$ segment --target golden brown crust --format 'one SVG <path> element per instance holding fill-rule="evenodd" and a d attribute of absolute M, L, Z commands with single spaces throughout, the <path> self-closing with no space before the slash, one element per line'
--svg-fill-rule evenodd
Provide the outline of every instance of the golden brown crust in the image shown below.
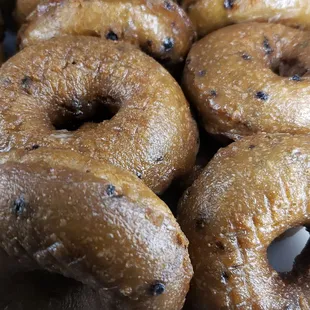
<path fill-rule="evenodd" d="M 22 51 L 7 62 L 0 71 L 0 121 L 3 125 L 1 132 L 1 151 L 7 151 L 13 148 L 30 148 L 38 146 L 67 149 L 86 154 L 96 159 L 109 162 L 133 172 L 145 182 L 153 191 L 161 192 L 168 187 L 173 178 L 184 174 L 192 168 L 197 150 L 198 133 L 187 102 L 179 86 L 163 67 L 146 55 L 128 44 L 103 41 L 97 38 L 79 36 L 54 39 L 43 43 L 39 46 L 32 46 Z M 101 122 L 99 122 L 111 113 L 113 117 Z M 95 120 L 100 123 L 90 123 Z"/>
<path fill-rule="evenodd" d="M 310 133 L 310 80 L 308 72 L 310 68 L 310 33 L 290 28 L 282 25 L 250 23 L 230 26 L 212 33 L 195 44 L 188 57 L 183 79 L 183 85 L 190 99 L 196 106 L 203 120 L 205 129 L 210 133 L 234 139 L 260 132 L 274 132 L 306 134 Z"/>
<path fill-rule="evenodd" d="M 41 0 L 16 0 L 15 17 L 17 22 L 21 25 L 25 22 L 27 17 L 35 10 L 40 1 Z"/>
<path fill-rule="evenodd" d="M 0 240 L 2 257 L 0 274 L 20 271 L 46 270 L 53 273 L 58 273 L 82 283 L 96 291 L 94 298 L 101 305 L 100 309 L 181 309 L 187 292 L 192 274 L 192 270 L 187 250 L 188 242 L 167 206 L 140 181 L 129 173 L 116 167 L 91 160 L 71 151 L 41 149 L 30 151 L 20 151 L 5 153 L 0 157 L 1 182 L 0 217 Z M 10 267 L 2 262 L 8 255 L 10 259 Z"/>
<path fill-rule="evenodd" d="M 250 0 L 182 0 L 181 5 L 188 14 L 197 30 L 199 37 L 201 37 L 213 31 L 231 24 L 246 22 L 251 22 L 255 21 L 260 22 L 264 22 L 281 23 L 287 25 L 301 28 L 310 29 L 310 4 L 308 0 Z"/>
<path fill-rule="evenodd" d="M 268 265 L 267 248 L 273 240 L 289 228 L 310 223 L 309 183 L 310 145 L 309 136 L 294 136 L 279 134 L 277 135 L 259 135 L 245 138 L 220 150 L 192 186 L 185 193 L 179 207 L 179 222 L 190 243 L 189 248 L 195 276 L 192 282 L 189 303 L 195 309 L 285 309 L 308 309 L 310 304 L 308 282 L 308 272 L 305 272 L 305 265 L 296 264 L 292 273 L 283 278 Z M 296 261 L 302 261 L 301 257 Z"/>
<path fill-rule="evenodd" d="M 195 37 L 195 33 L 189 19 L 183 10 L 175 3 L 169 0 L 116 0 L 51 0 L 40 3 L 37 7 L 19 33 L 22 48 L 55 37 L 69 35 L 89 35 L 99 37 L 106 40 L 125 41 L 139 47 L 144 51 L 158 60 L 162 61 L 166 64 L 173 64 L 182 62 L 185 58 Z"/>

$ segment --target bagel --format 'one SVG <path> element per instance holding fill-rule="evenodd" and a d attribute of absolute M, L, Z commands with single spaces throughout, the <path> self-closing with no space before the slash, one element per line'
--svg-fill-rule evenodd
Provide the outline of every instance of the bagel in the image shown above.
<path fill-rule="evenodd" d="M 148 54 L 165 64 L 170 65 L 182 62 L 185 58 L 195 37 L 195 33 L 189 19 L 183 10 L 175 3 L 169 0 L 120 0 L 116 1 L 106 0 L 49 0 L 41 3 L 37 7 L 21 30 L 19 35 L 22 48 L 57 36 L 76 35 L 90 35 L 113 41 L 126 41 L 140 48 Z"/>
<path fill-rule="evenodd" d="M 0 157 L 1 184 L 0 215 L 1 220 L 0 227 L 0 273 L 3 277 L 23 272 L 44 271 L 63 275 L 85 285 L 85 289 L 79 285 L 72 288 L 73 292 L 80 289 L 101 305 L 98 309 L 181 309 L 187 292 L 192 274 L 192 270 L 187 249 L 188 242 L 168 207 L 137 178 L 129 173 L 114 166 L 95 161 L 71 151 L 41 149 L 3 153 Z"/>
<path fill-rule="evenodd" d="M 310 3 L 306 0 L 260 0 L 258 1 L 248 0 L 181 0 L 181 5 L 188 14 L 198 33 L 200 38 L 213 31 L 231 24 L 246 22 L 251 22 L 255 21 L 260 22 L 269 22 L 286 24 L 287 25 L 306 29 L 310 29 Z"/>
<path fill-rule="evenodd" d="M 283 25 L 258 23 L 250 23 L 229 26 L 212 33 L 195 44 L 189 54 L 183 77 L 183 87 L 189 98 L 199 111 L 205 128 L 210 134 L 235 140 L 245 136 L 261 132 L 272 133 L 276 132 L 283 133 L 310 134 L 310 81 L 309 77 L 310 59 L 310 32 L 301 31 Z"/>
<path fill-rule="evenodd" d="M 270 266 L 267 257 L 267 249 L 273 240 L 290 228 L 310 223 L 310 205 L 309 201 L 310 181 L 309 169 L 310 161 L 310 141 L 308 136 L 292 136 L 285 134 L 249 136 L 220 150 L 193 184 L 185 193 L 179 205 L 179 222 L 190 243 L 189 250 L 194 269 L 194 278 L 192 282 L 188 305 L 190 309 L 274 309 L 308 309 L 310 305 L 308 279 L 309 255 L 307 261 L 297 258 L 293 271 L 287 274 L 279 274 Z"/>
<path fill-rule="evenodd" d="M 87 155 L 93 158 L 119 166 L 134 173 L 157 193 L 164 191 L 174 178 L 181 176 L 193 167 L 198 146 L 198 132 L 187 102 L 180 87 L 165 69 L 151 58 L 129 44 L 104 41 L 97 38 L 80 36 L 59 38 L 43 42 L 40 46 L 33 46 L 23 50 L 4 64 L 0 71 L 0 152 L 8 151 L 13 148 L 22 149 L 36 148 L 40 146 L 55 148 L 70 149 Z"/>

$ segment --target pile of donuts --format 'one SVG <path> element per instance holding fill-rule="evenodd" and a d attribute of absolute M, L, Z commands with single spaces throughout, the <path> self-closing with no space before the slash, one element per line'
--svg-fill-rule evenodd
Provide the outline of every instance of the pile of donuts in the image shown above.
<path fill-rule="evenodd" d="M 0 0 L 4 20 L 1 24 L 0 113 L 0 279 L 0 310 L 155 310 L 256 309 L 267 310 L 310 309 L 309 245 L 296 258 L 291 272 L 281 273 L 272 268 L 267 257 L 267 250 L 271 243 L 290 228 L 310 225 L 310 31 L 310 2 L 305 0 L 180 0 L 15 0 Z M 13 19 L 18 53 L 9 58 L 4 50 L 7 26 Z"/>

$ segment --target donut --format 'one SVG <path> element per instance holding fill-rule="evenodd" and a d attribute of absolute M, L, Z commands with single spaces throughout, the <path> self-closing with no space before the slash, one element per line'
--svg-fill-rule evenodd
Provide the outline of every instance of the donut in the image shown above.
<path fill-rule="evenodd" d="M 260 1 L 247 0 L 181 0 L 181 5 L 187 13 L 197 30 L 199 37 L 202 37 L 211 32 L 231 24 L 246 22 L 251 22 L 255 21 L 260 22 L 268 22 L 285 24 L 289 26 L 297 27 L 306 29 L 310 29 L 310 3 L 306 0 L 279 0 L 258 0 Z"/>
<path fill-rule="evenodd" d="M 187 102 L 180 87 L 167 71 L 154 60 L 129 44 L 108 42 L 95 37 L 70 36 L 42 42 L 41 46 L 32 46 L 20 52 L 3 65 L 0 71 L 0 152 L 8 151 L 14 148 L 21 149 L 37 148 L 42 146 L 54 148 L 70 149 L 98 160 L 108 162 L 133 172 L 157 193 L 164 191 L 173 179 L 187 173 L 193 166 L 199 143 L 198 132 Z"/>
<path fill-rule="evenodd" d="M 40 2 L 40 0 L 16 0 L 16 2 L 15 13 L 14 13 L 17 23 L 21 25 L 22 24 L 25 22 L 27 17 L 35 10 L 37 6 Z"/>
<path fill-rule="evenodd" d="M 189 19 L 185 13 L 177 4 L 170 0 L 120 0 L 116 1 L 104 0 L 54 0 L 44 2 L 38 6 L 22 29 L 19 35 L 22 48 L 57 36 L 76 35 L 90 35 L 113 41 L 126 41 L 140 48 L 148 54 L 165 64 L 169 65 L 182 62 L 185 58 L 195 37 L 195 33 Z"/>
<path fill-rule="evenodd" d="M 308 196 L 310 190 L 309 175 L 310 153 L 310 141 L 307 135 L 276 134 L 272 135 L 262 134 L 245 138 L 232 144 L 218 152 L 191 187 L 185 193 L 179 205 L 179 222 L 190 243 L 189 250 L 194 270 L 194 278 L 191 284 L 188 304 L 194 309 L 282 309 L 308 309 L 310 305 L 308 277 L 309 255 L 306 261 L 299 258 L 292 272 L 287 274 L 279 274 L 270 266 L 267 257 L 267 249 L 273 240 L 292 227 L 309 224 L 310 220 L 310 206 Z"/>
<path fill-rule="evenodd" d="M 236 140 L 242 137 L 262 132 L 271 133 L 277 132 L 281 133 L 310 134 L 310 83 L 308 71 L 310 67 L 310 33 L 278 24 L 250 23 L 229 26 L 216 31 L 197 42 L 189 53 L 183 77 L 183 87 L 190 101 L 194 104 L 198 111 L 205 128 L 209 133 L 218 137 Z"/>
<path fill-rule="evenodd" d="M 135 176 L 115 166 L 92 160 L 72 151 L 40 148 L 32 151 L 18 150 L 1 154 L 0 159 L 0 169 L 1 173 L 0 186 L 1 195 L 0 204 L 0 275 L 3 277 L 24 272 L 48 271 L 77 281 L 85 286 L 73 284 L 70 295 L 82 289 L 81 298 L 88 295 L 97 305 L 96 309 L 166 309 L 177 310 L 182 308 L 192 275 L 192 268 L 187 250 L 188 242 L 168 207 Z"/>

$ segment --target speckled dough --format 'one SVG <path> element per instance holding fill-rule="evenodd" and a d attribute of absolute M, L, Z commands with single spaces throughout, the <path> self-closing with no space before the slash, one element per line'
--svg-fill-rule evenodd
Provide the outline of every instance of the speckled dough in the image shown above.
<path fill-rule="evenodd" d="M 166 70 L 154 60 L 128 44 L 103 41 L 98 38 L 80 37 L 57 38 L 23 50 L 4 64 L 0 71 L 0 152 L 8 151 L 13 148 L 29 149 L 39 146 L 68 149 L 87 154 L 93 158 L 111 163 L 133 172 L 156 192 L 162 192 L 174 178 L 184 174 L 191 169 L 194 163 L 199 141 L 196 125 L 191 115 L 189 106 L 179 86 Z"/>
<path fill-rule="evenodd" d="M 234 139 L 260 132 L 275 133 L 273 132 L 304 134 L 310 133 L 310 76 L 308 71 L 310 67 L 310 33 L 290 28 L 282 25 L 250 23 L 230 26 L 212 33 L 195 44 L 188 57 L 183 79 L 183 86 L 189 98 L 196 106 L 203 120 L 204 126 L 209 133 Z"/>
<path fill-rule="evenodd" d="M 43 1 L 32 14 L 20 32 L 21 47 L 28 46 L 54 37 L 68 35 L 89 35 L 115 41 L 122 40 L 139 47 L 150 55 L 166 64 L 172 64 L 182 62 L 185 58 L 195 37 L 195 33 L 189 19 L 183 10 L 175 3 L 169 0 L 116 0 L 52 0 L 47 1 Z"/>
<path fill-rule="evenodd" d="M 259 135 L 245 138 L 225 148 L 221 149 L 190 188 L 185 193 L 179 207 L 179 222 L 190 243 L 189 250 L 194 269 L 194 278 L 192 282 L 188 305 L 190 309 L 200 310 L 211 309 L 255 309 L 259 310 L 310 309 L 309 275 L 309 247 L 298 257 L 292 273 L 279 275 L 268 263 L 267 248 L 274 239 L 290 228 L 310 223 L 310 205 L 309 201 L 310 187 L 310 141 L 308 136 L 292 136 L 284 134 L 275 135 Z"/>
<path fill-rule="evenodd" d="M 31 151 L 20 151 L 5 153 L 0 156 L 0 254 L 0 278 L 7 274 L 44 269 L 53 273 L 58 273 L 83 283 L 86 287 L 77 284 L 70 294 L 81 291 L 77 300 L 86 303 L 84 307 L 64 307 L 60 309 L 127 309 L 178 310 L 182 308 L 192 274 L 192 270 L 187 249 L 188 242 L 168 207 L 139 180 L 127 172 L 116 167 L 91 160 L 71 151 L 55 150 L 40 149 Z M 75 303 L 74 299 L 64 298 L 64 302 L 70 300 Z M 48 308 L 41 309 L 55 309 L 47 302 Z M 2 295 L 0 300 L 8 297 Z M 38 304 L 42 300 L 38 297 Z"/>
<path fill-rule="evenodd" d="M 307 0 L 181 0 L 182 7 L 185 9 L 196 28 L 199 35 L 201 37 L 213 31 L 231 24 L 254 21 L 280 23 L 296 27 L 310 29 L 310 2 Z"/>

